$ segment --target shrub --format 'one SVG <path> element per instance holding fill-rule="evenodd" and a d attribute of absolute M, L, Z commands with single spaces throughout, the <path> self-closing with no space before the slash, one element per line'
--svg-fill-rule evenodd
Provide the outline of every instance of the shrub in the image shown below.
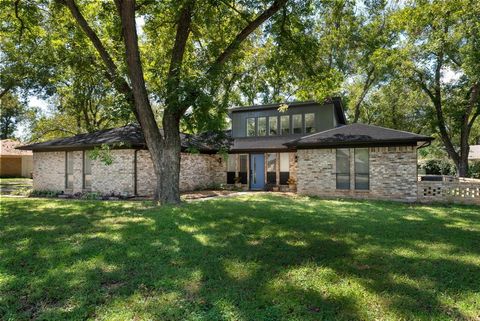
<path fill-rule="evenodd" d="M 441 159 L 431 159 L 423 161 L 419 165 L 420 169 L 423 169 L 427 175 L 455 175 L 456 173 L 456 169 L 455 165 L 451 162 L 447 160 Z"/>
<path fill-rule="evenodd" d="M 60 195 L 64 193 L 62 191 L 46 190 L 33 190 L 30 194 L 30 196 L 35 197 L 56 197 L 59 195 Z"/>
<path fill-rule="evenodd" d="M 469 166 L 468 177 L 473 178 L 475 178 L 480 179 L 480 161 L 478 162 L 473 162 L 469 164 Z"/>

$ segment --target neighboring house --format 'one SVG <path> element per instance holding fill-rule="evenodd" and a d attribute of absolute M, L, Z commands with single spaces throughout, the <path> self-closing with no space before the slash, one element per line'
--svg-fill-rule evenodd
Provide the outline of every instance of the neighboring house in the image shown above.
<path fill-rule="evenodd" d="M 226 141 L 217 141 L 208 135 L 182 135 L 182 153 L 180 177 L 180 187 L 183 191 L 214 186 L 221 184 L 238 185 L 251 190 L 263 190 L 277 187 L 281 190 L 288 189 L 288 183 L 296 183 L 299 194 L 325 196 L 394 199 L 412 201 L 417 199 L 417 148 L 428 144 L 432 138 L 407 132 L 360 124 L 347 125 L 340 98 L 333 98 L 321 104 L 314 102 L 303 102 L 289 103 L 287 111 L 279 111 L 280 104 L 232 108 L 229 113 L 232 121 L 231 139 L 227 160 L 217 153 L 219 144 L 224 145 Z M 155 188 L 155 177 L 151 160 L 140 129 L 134 125 L 87 134 L 20 147 L 34 152 L 34 189 L 61 190 L 68 193 L 86 191 L 132 195 L 152 195 Z M 89 150 L 103 144 L 112 145 L 112 164 L 108 165 L 88 157 Z"/>
<path fill-rule="evenodd" d="M 469 162 L 470 161 L 480 161 L 480 145 L 470 145 L 470 149 L 468 157 Z"/>
<path fill-rule="evenodd" d="M 19 150 L 15 148 L 21 146 L 21 142 L 11 139 L 0 140 L 0 177 L 25 177 L 30 178 L 32 174 L 33 168 L 33 159 L 32 152 L 28 150 Z"/>

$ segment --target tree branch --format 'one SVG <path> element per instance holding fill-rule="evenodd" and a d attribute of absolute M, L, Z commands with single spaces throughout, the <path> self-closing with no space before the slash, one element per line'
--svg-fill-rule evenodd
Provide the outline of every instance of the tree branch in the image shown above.
<path fill-rule="evenodd" d="M 248 24 L 245 28 L 240 31 L 233 40 L 221 54 L 217 58 L 208 70 L 207 75 L 218 72 L 220 68 L 225 62 L 236 50 L 244 40 L 264 22 L 267 20 L 283 7 L 287 2 L 289 0 L 275 0 L 273 4 L 266 10 L 255 19 Z"/>
<path fill-rule="evenodd" d="M 242 17 L 247 23 L 251 23 L 251 22 L 248 16 L 244 13 L 238 10 L 235 6 L 230 4 L 227 0 L 220 0 L 221 4 L 222 3 L 234 11 Z"/>
<path fill-rule="evenodd" d="M 172 51 L 171 59 L 167 79 L 167 105 L 178 107 L 178 90 L 180 79 L 181 68 L 185 51 L 186 44 L 189 36 L 193 9 L 194 9 L 194 1 L 187 1 L 181 10 L 178 18 L 177 27 L 174 45 Z"/>
<path fill-rule="evenodd" d="M 100 56 L 108 71 L 109 75 L 108 79 L 112 82 L 114 86 L 119 92 L 124 94 L 135 114 L 134 103 L 134 98 L 132 95 L 132 90 L 124 78 L 119 75 L 117 67 L 101 41 L 95 32 L 90 26 L 80 11 L 74 0 L 56 0 L 60 3 L 65 5 L 69 10 L 74 18 L 96 49 Z"/>

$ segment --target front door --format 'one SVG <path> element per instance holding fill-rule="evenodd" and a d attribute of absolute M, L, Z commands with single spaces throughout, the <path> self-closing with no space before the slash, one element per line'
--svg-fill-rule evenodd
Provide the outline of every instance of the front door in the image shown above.
<path fill-rule="evenodd" d="M 252 190 L 260 190 L 264 188 L 265 179 L 264 176 L 264 154 L 251 154 L 250 157 L 250 186 Z"/>

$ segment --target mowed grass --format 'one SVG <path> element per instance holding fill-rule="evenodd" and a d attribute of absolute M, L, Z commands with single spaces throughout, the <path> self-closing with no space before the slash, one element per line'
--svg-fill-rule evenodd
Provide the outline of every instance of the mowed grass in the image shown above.
<path fill-rule="evenodd" d="M 84 320 L 414 320 L 480 320 L 480 208 L 472 206 L 423 206 L 387 202 L 322 200 L 304 197 L 296 198 L 262 194 L 253 194 L 239 197 L 216 199 L 186 204 L 180 207 L 155 208 L 148 203 L 2 198 L 0 220 L 0 320 Z"/>

